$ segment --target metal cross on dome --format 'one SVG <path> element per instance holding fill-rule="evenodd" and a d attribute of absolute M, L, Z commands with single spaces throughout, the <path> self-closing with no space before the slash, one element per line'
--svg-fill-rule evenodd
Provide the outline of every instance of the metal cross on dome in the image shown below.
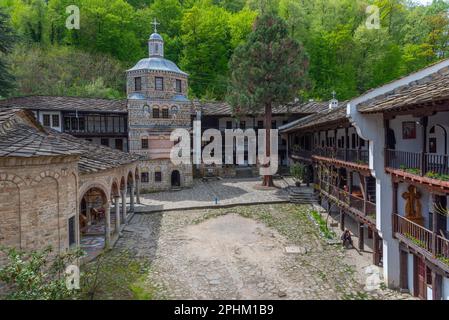
<path fill-rule="evenodd" d="M 154 27 L 154 32 L 157 33 L 157 25 L 159 25 L 161 24 L 157 22 L 156 18 L 155 17 L 152 23 L 151 23 Z"/>

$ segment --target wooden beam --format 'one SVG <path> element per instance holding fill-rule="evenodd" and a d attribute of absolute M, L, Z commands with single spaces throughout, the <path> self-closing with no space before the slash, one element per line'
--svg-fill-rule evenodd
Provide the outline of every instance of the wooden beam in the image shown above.
<path fill-rule="evenodd" d="M 359 250 L 363 251 L 364 249 L 364 224 L 360 222 L 358 223 L 359 231 L 359 237 L 358 246 Z"/>

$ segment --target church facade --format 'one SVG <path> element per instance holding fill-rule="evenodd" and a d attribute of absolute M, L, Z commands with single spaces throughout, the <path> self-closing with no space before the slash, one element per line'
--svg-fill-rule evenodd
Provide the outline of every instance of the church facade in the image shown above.
<path fill-rule="evenodd" d="M 132 68 L 127 71 L 127 101 L 129 133 L 129 152 L 141 155 L 141 182 L 143 191 L 157 191 L 191 186 L 193 182 L 192 165 L 174 165 L 170 159 L 170 152 L 175 142 L 170 140 L 170 135 L 173 130 L 180 128 L 191 130 L 192 126 L 191 115 L 191 103 L 187 97 L 188 87 L 188 74 L 179 69 L 175 63 L 164 58 L 164 42 L 162 36 L 155 31 L 150 37 L 148 43 L 149 57 L 141 60 Z"/>

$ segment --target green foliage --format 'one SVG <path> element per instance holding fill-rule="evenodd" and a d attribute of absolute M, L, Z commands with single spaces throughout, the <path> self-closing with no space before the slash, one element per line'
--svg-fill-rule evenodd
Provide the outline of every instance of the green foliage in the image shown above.
<path fill-rule="evenodd" d="M 252 34 L 248 36 L 247 41 L 236 49 L 230 63 L 231 73 L 230 85 L 228 91 L 227 99 L 233 108 L 235 114 L 251 112 L 252 113 L 261 113 L 267 106 L 270 113 L 272 106 L 282 105 L 292 100 L 303 86 L 307 67 L 307 59 L 303 47 L 289 36 L 286 23 L 275 14 L 269 12 L 257 17 Z"/>
<path fill-rule="evenodd" d="M 319 213 L 315 210 L 311 210 L 310 213 L 311 217 L 316 221 L 319 227 L 321 234 L 327 239 L 335 239 L 336 235 L 334 231 L 333 231 L 328 228 L 326 220 L 324 220 L 320 213 Z"/>
<path fill-rule="evenodd" d="M 304 164 L 300 163 L 296 163 L 290 166 L 290 173 L 294 178 L 294 179 L 298 181 L 302 181 L 305 179 L 305 175 L 306 167 Z"/>
<path fill-rule="evenodd" d="M 305 99 L 330 99 L 332 90 L 336 91 L 339 100 L 349 99 L 367 90 L 424 67 L 438 60 L 449 56 L 449 1 L 434 1 L 428 6 L 417 5 L 405 0 L 317 0 L 309 1 L 287 0 L 0 0 L 0 8 L 10 16 L 10 23 L 20 39 L 21 46 L 33 44 L 45 50 L 54 46 L 69 46 L 79 51 L 110 56 L 124 63 L 119 78 L 124 81 L 123 71 L 147 55 L 147 38 L 152 31 L 151 20 L 156 17 L 161 23 L 158 29 L 166 42 L 166 56 L 190 73 L 190 92 L 192 97 L 212 99 L 224 99 L 229 80 L 233 81 L 229 66 L 229 61 L 236 48 L 244 46 L 257 15 L 261 12 L 276 12 L 284 21 L 289 36 L 303 45 L 309 59 L 309 67 L 307 87 L 291 84 L 291 91 Z M 105 87 L 98 91 L 99 96 L 115 96 L 115 89 L 124 95 L 124 86 L 115 87 L 109 83 L 107 70 L 99 70 L 97 76 L 84 82 L 64 83 L 64 88 L 73 87 L 69 90 L 58 89 L 53 91 L 65 93 L 69 91 L 81 94 L 93 94 L 86 87 L 100 85 L 103 78 Z M 81 11 L 81 30 L 69 30 L 64 27 L 68 15 L 64 9 L 71 4 L 78 5 Z M 368 4 L 374 4 L 380 7 L 381 29 L 368 30 L 364 25 L 368 15 L 364 12 Z M 11 84 L 5 65 L 0 62 L 0 95 L 6 95 L 5 88 Z M 9 36 L 9 31 L 0 30 L 0 43 L 13 43 L 4 39 Z M 0 15 L 0 28 L 8 24 L 4 15 Z M 30 94 L 19 89 L 11 94 Z M 42 83 L 43 87 L 54 86 L 54 82 Z M 112 88 L 114 93 L 103 91 L 107 88 Z M 69 66 L 65 73 L 73 72 Z M 30 56 L 27 60 L 37 63 Z M 31 56 L 34 51 L 26 53 Z"/>
<path fill-rule="evenodd" d="M 9 289 L 7 294 L 6 299 L 21 300 L 56 300 L 73 298 L 77 293 L 72 290 L 67 289 L 64 274 L 65 269 L 67 265 L 76 263 L 77 259 L 82 256 L 82 252 L 78 250 L 58 254 L 54 254 L 49 246 L 45 250 L 27 252 L 14 249 L 2 248 L 0 253 L 6 254 L 7 262 L 0 270 L 0 281 L 7 285 Z"/>
<path fill-rule="evenodd" d="M 57 95 L 111 98 L 118 98 L 124 96 L 123 88 L 124 84 L 123 65 L 116 60 L 105 55 L 89 53 L 65 46 L 61 47 L 51 46 L 44 48 L 37 46 L 19 46 L 7 57 L 12 72 L 16 79 L 16 88 L 12 91 L 12 95 Z"/>
<path fill-rule="evenodd" d="M 10 27 L 7 15 L 3 11 L 0 6 L 0 97 L 4 96 L 10 91 L 13 86 L 13 77 L 7 69 L 7 65 L 4 59 L 4 55 L 9 53 L 13 44 L 15 40 L 15 36 L 13 34 L 12 28 Z"/>
<path fill-rule="evenodd" d="M 145 280 L 149 272 L 149 270 L 145 262 L 135 258 L 129 251 L 109 251 L 101 254 L 93 261 L 83 266 L 81 270 L 82 274 L 81 280 L 79 298 L 88 300 L 121 299 L 151 299 L 155 293 L 155 289 L 145 284 Z"/>
<path fill-rule="evenodd" d="M 449 181 L 449 175 L 447 174 L 442 174 L 435 172 L 429 171 L 428 173 L 427 171 L 426 177 L 439 180 L 445 181 Z"/>

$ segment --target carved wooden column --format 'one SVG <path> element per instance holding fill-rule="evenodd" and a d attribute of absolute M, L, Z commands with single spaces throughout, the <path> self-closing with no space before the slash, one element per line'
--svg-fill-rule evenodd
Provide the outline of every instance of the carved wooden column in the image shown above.
<path fill-rule="evenodd" d="M 343 210 L 341 208 L 340 210 L 340 227 L 341 231 L 344 231 L 345 229 L 345 214 Z"/>
<path fill-rule="evenodd" d="M 358 224 L 359 230 L 359 237 L 358 246 L 359 250 L 363 251 L 364 249 L 364 227 L 363 223 L 359 222 Z"/>
<path fill-rule="evenodd" d="M 373 264 L 378 266 L 380 263 L 379 237 L 377 230 L 372 230 L 373 246 Z"/>
<path fill-rule="evenodd" d="M 422 176 L 426 175 L 427 171 L 427 163 L 426 159 L 427 147 L 427 135 L 428 117 L 426 116 L 421 118 L 422 132 L 422 140 L 423 138 L 422 145 L 422 149 L 421 168 L 421 174 Z"/>

